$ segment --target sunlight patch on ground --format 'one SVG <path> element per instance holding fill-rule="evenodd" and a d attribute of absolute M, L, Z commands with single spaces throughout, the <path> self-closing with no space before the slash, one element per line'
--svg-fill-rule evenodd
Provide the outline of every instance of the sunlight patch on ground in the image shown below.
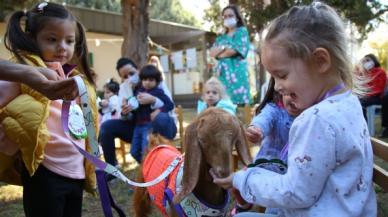
<path fill-rule="evenodd" d="M 6 202 L 15 201 L 13 200 L 18 200 L 22 199 L 23 188 L 21 186 L 9 185 L 2 185 L 4 186 L 0 186 L 0 199 L 1 203 Z"/>

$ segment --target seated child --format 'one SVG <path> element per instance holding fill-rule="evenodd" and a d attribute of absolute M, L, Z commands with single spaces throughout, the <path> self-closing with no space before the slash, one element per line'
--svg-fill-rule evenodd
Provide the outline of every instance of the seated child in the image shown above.
<path fill-rule="evenodd" d="M 286 162 L 286 156 L 281 156 L 281 151 L 288 141 L 288 136 L 291 125 L 294 119 L 301 111 L 297 109 L 293 109 L 285 99 L 274 90 L 274 81 L 272 77 L 269 83 L 269 87 L 263 101 L 256 110 L 256 115 L 253 119 L 250 126 L 246 129 L 246 135 L 249 141 L 256 144 L 259 144 L 261 147 L 255 159 L 264 158 L 269 160 L 274 159 L 280 159 Z"/>
<path fill-rule="evenodd" d="M 260 145 L 260 149 L 255 158 L 255 161 L 253 165 L 273 171 L 282 174 L 286 173 L 287 169 L 287 151 L 284 150 L 288 141 L 289 130 L 295 117 L 303 111 L 294 108 L 279 93 L 274 90 L 275 83 L 272 77 L 269 81 L 267 93 L 266 93 L 263 101 L 256 110 L 256 114 L 246 132 L 247 139 L 251 142 Z M 238 204 L 235 212 L 241 212 L 250 209 L 252 206 L 243 202 L 239 202 L 243 204 Z M 266 214 L 277 214 L 278 209 L 274 208 L 266 208 Z"/>
<path fill-rule="evenodd" d="M 99 112 L 101 116 L 100 124 L 107 120 L 114 119 L 118 118 L 118 115 L 120 111 L 120 107 L 118 97 L 119 87 L 120 89 L 119 83 L 115 81 L 112 79 L 110 79 L 109 82 L 104 85 L 104 99 L 101 100 L 98 104 L 99 108 Z"/>
<path fill-rule="evenodd" d="M 215 77 L 212 77 L 208 80 L 207 80 L 204 86 L 202 96 L 202 100 L 199 100 L 197 106 L 197 112 L 198 114 L 210 107 L 215 107 L 220 108 L 232 114 L 232 115 L 236 115 L 236 107 L 229 98 L 226 93 L 225 88 L 221 82 Z"/>
<path fill-rule="evenodd" d="M 151 114 L 156 110 L 153 104 L 140 104 L 139 102 L 139 106 L 136 110 L 132 109 L 132 114 L 133 112 L 135 122 L 135 126 L 133 134 L 132 144 L 130 152 L 137 162 L 141 162 L 143 154 L 144 154 L 147 146 L 148 140 L 147 138 L 149 133 L 152 129 L 152 119 Z M 161 73 L 155 66 L 151 65 L 146 65 L 140 70 L 139 77 L 141 82 L 135 89 L 135 97 L 138 98 L 142 96 L 140 94 L 147 93 L 157 98 L 163 102 L 163 106 L 159 108 L 159 112 L 163 112 L 167 113 L 173 109 L 174 109 L 174 104 L 161 88 L 158 87 L 158 86 L 162 79 Z"/>

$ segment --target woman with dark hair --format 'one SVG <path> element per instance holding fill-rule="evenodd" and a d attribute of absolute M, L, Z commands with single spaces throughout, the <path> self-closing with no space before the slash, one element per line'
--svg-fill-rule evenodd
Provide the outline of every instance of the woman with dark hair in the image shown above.
<path fill-rule="evenodd" d="M 369 80 L 370 81 L 366 84 L 367 86 L 368 92 L 365 97 L 361 98 L 361 103 L 363 107 L 376 104 L 381 104 L 381 99 L 384 93 L 385 88 L 387 80 L 387 76 L 385 71 L 384 69 L 380 67 L 380 64 L 376 56 L 372 54 L 367 54 L 369 55 L 366 55 L 362 58 L 361 63 L 363 70 L 363 76 L 366 76 Z"/>
<path fill-rule="evenodd" d="M 380 64 L 377 58 L 374 54 L 367 54 L 361 60 L 362 71 L 361 69 L 362 76 L 367 77 L 368 81 L 366 84 L 367 94 L 359 99 L 363 108 L 364 116 L 366 118 L 366 107 L 373 105 L 378 105 L 382 104 L 382 100 L 384 93 L 387 81 L 387 77 L 386 73 L 384 69 L 380 67 Z"/>
<path fill-rule="evenodd" d="M 105 161 L 113 165 L 118 165 L 115 152 L 115 138 L 119 138 L 129 143 L 132 141 L 135 124 L 135 121 L 132 115 L 133 106 L 135 106 L 132 99 L 134 95 L 133 93 L 135 88 L 140 82 L 139 74 L 137 65 L 131 60 L 127 58 L 120 58 L 117 62 L 116 68 L 122 81 L 119 92 L 119 103 L 122 103 L 120 114 L 122 118 L 118 119 L 109 120 L 103 123 L 100 128 L 99 140 L 103 149 Z M 174 139 L 176 134 L 177 130 L 174 118 L 168 113 L 160 110 L 164 105 L 163 101 L 157 97 L 156 97 L 144 92 L 140 94 L 136 97 L 138 104 L 143 105 L 150 105 L 156 110 L 152 112 L 151 117 L 152 132 L 159 134 L 170 140 Z M 159 85 L 162 89 L 167 96 L 171 96 L 169 90 L 162 88 L 162 80 Z M 113 178 L 112 176 L 108 176 L 109 178 Z"/>
<path fill-rule="evenodd" d="M 225 28 L 224 33 L 218 36 L 215 43 L 210 51 L 210 55 L 218 60 L 217 69 L 216 69 L 218 77 L 227 89 L 227 93 L 230 97 L 233 103 L 240 105 L 252 103 L 252 99 L 250 93 L 249 81 L 246 57 L 247 57 L 250 45 L 249 38 L 249 34 L 237 7 L 233 5 L 229 5 L 222 10 L 223 21 Z"/>

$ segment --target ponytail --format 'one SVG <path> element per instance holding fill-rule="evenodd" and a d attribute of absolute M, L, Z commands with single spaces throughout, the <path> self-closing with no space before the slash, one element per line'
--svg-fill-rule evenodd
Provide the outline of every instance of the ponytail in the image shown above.
<path fill-rule="evenodd" d="M 34 40 L 30 37 L 28 32 L 23 31 L 20 24 L 23 17 L 25 16 L 27 17 L 26 26 L 28 26 L 27 21 L 28 23 L 28 17 L 29 13 L 26 14 L 22 11 L 17 11 L 12 14 L 8 22 L 7 28 L 4 41 L 5 43 L 5 47 L 12 53 L 13 53 L 20 62 L 25 63 L 25 62 L 20 54 L 21 51 L 24 51 L 39 55 L 40 53 L 39 49 Z"/>
<path fill-rule="evenodd" d="M 274 90 L 275 82 L 273 77 L 271 77 L 268 84 L 267 90 L 263 99 L 263 100 L 256 109 L 255 114 L 256 115 L 258 115 L 265 106 L 266 104 L 274 101 L 275 89 Z M 263 94 L 265 93 L 260 93 Z"/>

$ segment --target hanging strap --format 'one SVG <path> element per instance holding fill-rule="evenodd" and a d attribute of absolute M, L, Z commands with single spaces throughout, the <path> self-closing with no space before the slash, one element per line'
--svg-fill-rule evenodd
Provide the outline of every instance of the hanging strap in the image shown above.
<path fill-rule="evenodd" d="M 69 127 L 68 128 L 69 110 L 71 105 L 71 101 L 63 101 L 62 108 L 62 113 L 61 120 L 63 129 L 67 137 L 78 151 L 89 161 L 96 166 L 97 183 L 100 195 L 100 197 L 105 217 L 112 217 L 112 212 L 109 206 L 113 207 L 117 210 L 122 210 L 115 204 L 106 181 L 104 172 L 114 176 L 131 186 L 144 187 L 149 187 L 158 183 L 166 178 L 182 160 L 183 155 L 177 157 L 173 160 L 165 171 L 155 179 L 145 183 L 138 183 L 129 179 L 120 171 L 115 167 L 99 159 L 100 154 L 99 151 L 96 133 L 94 126 L 92 112 L 89 103 L 89 98 L 85 84 L 80 76 L 74 76 L 78 88 L 82 110 L 88 137 L 88 140 L 91 147 L 91 153 L 88 152 L 81 148 L 74 142 L 72 136 L 71 138 Z M 117 211 L 119 213 L 120 217 L 125 216 L 123 212 Z"/>
<path fill-rule="evenodd" d="M 112 207 L 115 209 L 119 216 L 120 217 L 126 217 L 124 212 L 123 211 L 115 202 L 112 196 L 106 181 L 105 174 L 106 174 L 104 171 L 97 169 L 96 172 L 98 187 L 101 203 L 105 217 L 113 217 L 113 214 L 111 208 Z"/>

